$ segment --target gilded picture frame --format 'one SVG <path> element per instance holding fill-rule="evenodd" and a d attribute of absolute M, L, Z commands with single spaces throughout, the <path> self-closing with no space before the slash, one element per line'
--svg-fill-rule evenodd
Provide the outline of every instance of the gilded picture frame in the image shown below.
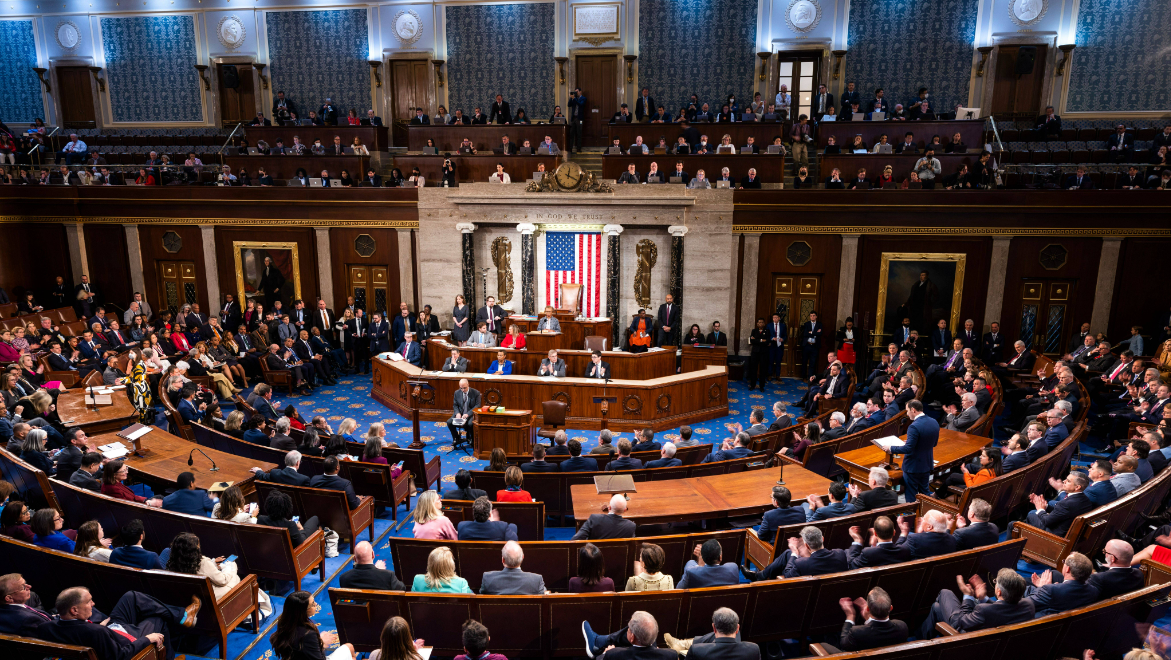
<path fill-rule="evenodd" d="M 886 327 L 890 324 L 901 325 L 902 319 L 891 319 L 896 304 L 901 309 L 914 281 L 906 281 L 909 277 L 920 278 L 919 272 L 935 273 L 941 285 L 934 301 L 927 301 L 928 310 L 944 313 L 927 315 L 929 311 L 923 313 L 924 320 L 935 316 L 948 319 L 950 331 L 954 334 L 958 328 L 964 276 L 966 265 L 966 253 L 890 253 L 884 252 L 881 256 L 875 334 L 876 341 L 891 336 L 894 331 Z M 924 323 L 912 323 L 912 328 L 919 330 L 921 336 L 926 337 L 935 326 L 933 321 L 929 327 L 919 327 Z M 945 293 L 950 288 L 950 299 Z"/>
<path fill-rule="evenodd" d="M 285 281 L 281 295 L 282 305 L 291 310 L 293 300 L 302 299 L 299 256 L 299 247 L 297 242 L 269 242 L 233 241 L 232 248 L 237 289 L 237 299 L 243 307 L 249 299 L 264 303 L 266 311 L 272 308 L 272 301 L 268 299 L 260 287 L 261 275 L 265 257 L 272 257 L 274 265 L 279 269 Z"/>

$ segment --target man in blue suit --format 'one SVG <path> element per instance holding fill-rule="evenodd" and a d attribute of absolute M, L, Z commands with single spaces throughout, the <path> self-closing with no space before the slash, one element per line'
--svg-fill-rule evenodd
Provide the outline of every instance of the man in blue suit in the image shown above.
<path fill-rule="evenodd" d="M 182 399 L 177 407 L 180 416 L 185 424 L 190 424 L 198 422 L 202 417 L 206 408 L 206 403 L 202 402 L 196 405 L 194 399 L 199 387 L 194 382 L 189 382 L 183 385 L 182 394 Z"/>
<path fill-rule="evenodd" d="M 1025 599 L 1033 600 L 1036 618 L 1088 606 L 1100 600 L 1099 590 L 1087 582 L 1093 574 L 1092 562 L 1084 555 L 1073 551 L 1066 557 L 1061 570 L 1062 581 L 1054 582 L 1053 570 L 1046 570 L 1032 575 L 1032 585 L 1026 588 Z"/>
<path fill-rule="evenodd" d="M 956 517 L 953 535 L 956 540 L 956 552 L 995 544 L 999 542 L 999 531 L 997 526 L 990 522 L 991 506 L 987 501 L 979 498 L 973 498 L 969 506 L 967 520 L 962 514 Z"/>
<path fill-rule="evenodd" d="M 207 490 L 195 489 L 195 475 L 191 472 L 183 472 L 178 475 L 177 482 L 179 489 L 164 498 L 162 508 L 166 510 L 192 515 L 205 517 L 213 511 L 216 500 L 208 496 Z"/>
<path fill-rule="evenodd" d="M 807 378 L 816 367 L 818 354 L 820 347 L 821 339 L 824 329 L 823 325 L 818 322 L 818 316 L 814 311 L 808 315 L 809 320 L 802 324 L 800 336 L 801 340 L 802 364 L 802 378 Z"/>
<path fill-rule="evenodd" d="M 705 463 L 715 462 L 740 458 L 747 456 L 752 452 L 749 448 L 752 441 L 750 436 L 745 432 L 738 433 L 734 441 L 725 440 L 721 449 L 712 452 L 701 461 Z"/>
<path fill-rule="evenodd" d="M 770 323 L 766 329 L 768 333 L 770 369 L 769 374 L 771 378 L 779 380 L 781 375 L 781 366 L 784 360 L 784 349 L 787 338 L 787 325 L 781 318 L 780 314 L 774 313 Z"/>
<path fill-rule="evenodd" d="M 912 559 L 921 559 L 954 552 L 958 541 L 949 532 L 949 526 L 945 515 L 937 510 L 930 510 L 919 519 L 919 531 L 912 534 L 909 520 L 902 515 L 898 521 L 901 532 L 900 536 L 896 543 L 908 546 L 911 550 Z"/>
<path fill-rule="evenodd" d="M 916 400 L 912 400 L 907 403 L 906 409 L 908 417 L 912 420 L 907 430 L 905 444 L 891 448 L 891 454 L 905 454 L 902 465 L 906 502 L 915 502 L 918 493 L 929 494 L 929 480 L 934 467 L 933 450 L 938 441 L 939 425 L 924 414 L 922 402 Z"/>
<path fill-rule="evenodd" d="M 499 516 L 488 497 L 483 496 L 477 498 L 473 503 L 472 511 L 473 519 L 463 521 L 458 524 L 457 531 L 458 541 L 518 541 L 516 524 L 499 521 Z"/>
<path fill-rule="evenodd" d="M 686 563 L 683 577 L 677 585 L 678 589 L 698 588 L 739 584 L 739 574 L 736 562 L 722 563 L 722 547 L 716 539 L 710 539 L 699 546 L 695 546 L 694 553 L 696 559 L 690 560 Z"/>
<path fill-rule="evenodd" d="M 391 326 L 392 327 L 391 334 L 392 344 L 396 351 L 404 340 L 406 334 L 413 331 L 416 319 L 414 315 L 409 312 L 409 308 L 405 302 L 400 302 L 400 313 L 394 317 Z"/>
<path fill-rule="evenodd" d="M 404 336 L 404 341 L 395 351 L 403 356 L 406 361 L 415 366 L 422 367 L 422 352 L 418 344 L 414 340 L 414 332 L 407 332 Z"/>
<path fill-rule="evenodd" d="M 581 456 L 582 447 L 580 441 L 574 439 L 568 441 L 567 445 L 571 458 L 561 461 L 559 465 L 559 470 L 563 472 L 587 472 L 598 471 L 598 465 L 596 459 Z"/>
<path fill-rule="evenodd" d="M 668 442 L 661 447 L 661 458 L 647 462 L 644 467 L 649 468 L 677 467 L 682 465 L 682 460 L 675 458 L 677 450 L 676 446 L 672 443 Z"/>
<path fill-rule="evenodd" d="M 647 427 L 638 432 L 639 441 L 632 446 L 632 452 L 661 450 L 661 444 L 654 441 L 654 433 L 653 429 Z"/>
<path fill-rule="evenodd" d="M 773 486 L 772 493 L 772 498 L 775 508 L 765 512 L 757 533 L 759 538 L 766 543 L 773 543 L 777 530 L 781 526 L 806 522 L 806 514 L 803 507 L 798 506 L 794 507 L 790 506 L 792 496 L 790 491 L 785 486 Z"/>
<path fill-rule="evenodd" d="M 97 362 L 101 361 L 103 350 L 102 346 L 99 342 L 95 340 L 94 334 L 91 330 L 87 330 L 83 333 L 81 341 L 78 344 L 78 348 L 86 361 L 93 362 Z"/>
<path fill-rule="evenodd" d="M 948 351 L 953 346 L 953 342 L 951 334 L 948 328 L 946 319 L 939 319 L 936 330 L 931 333 L 932 356 L 934 357 L 934 361 L 941 363 L 946 359 Z"/>
<path fill-rule="evenodd" d="M 1027 451 L 1030 445 L 1029 437 L 1016 434 L 1006 441 L 1002 449 L 1002 453 L 1007 451 L 1002 460 L 1002 474 L 1006 474 L 1010 472 L 1024 467 L 1030 464 L 1030 459 Z"/>
<path fill-rule="evenodd" d="M 383 320 L 382 315 L 375 311 L 372 315 L 372 320 L 368 330 L 368 335 L 370 343 L 370 355 L 373 356 L 390 350 L 390 330 L 389 323 Z"/>
<path fill-rule="evenodd" d="M 1057 536 L 1065 536 L 1074 518 L 1095 508 L 1094 504 L 1086 495 L 1085 491 L 1089 481 L 1085 474 L 1078 472 L 1070 472 L 1062 483 L 1062 496 L 1052 502 L 1047 502 L 1042 495 L 1030 494 L 1029 499 L 1036 509 L 1028 512 L 1026 523 Z M 1011 539 L 1012 526 L 1010 523 L 1009 534 Z"/>
<path fill-rule="evenodd" d="M 884 390 L 882 395 L 883 399 L 883 408 L 884 422 L 897 416 L 900 411 L 899 405 L 895 402 L 895 392 L 892 390 Z"/>

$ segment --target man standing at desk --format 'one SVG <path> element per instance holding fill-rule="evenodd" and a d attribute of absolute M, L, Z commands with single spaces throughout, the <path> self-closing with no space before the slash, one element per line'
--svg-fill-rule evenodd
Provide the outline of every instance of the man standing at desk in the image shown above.
<path fill-rule="evenodd" d="M 480 391 L 470 388 L 468 379 L 459 379 L 459 389 L 453 394 L 453 416 L 448 420 L 447 425 L 456 443 L 462 442 L 458 432 L 461 427 L 466 430 L 468 444 L 472 443 L 473 428 L 472 424 L 475 409 L 480 406 L 481 396 Z M 456 420 L 463 420 L 460 424 L 456 425 Z"/>
<path fill-rule="evenodd" d="M 478 310 L 476 318 L 476 324 L 483 322 L 488 323 L 488 332 L 495 335 L 503 334 L 500 329 L 500 324 L 504 317 L 504 313 L 502 309 L 495 305 L 495 298 L 489 295 L 486 300 L 486 305 Z"/>
<path fill-rule="evenodd" d="M 558 320 L 554 316 L 554 308 L 551 306 L 546 306 L 543 317 L 538 321 L 537 331 L 542 332 L 546 331 L 553 332 L 561 332 L 561 328 Z"/>
<path fill-rule="evenodd" d="M 602 361 L 600 351 L 595 350 L 592 354 L 590 365 L 586 368 L 585 378 L 602 379 L 610 379 L 610 365 L 606 362 Z"/>
<path fill-rule="evenodd" d="M 664 304 L 660 305 L 657 318 L 660 324 L 658 330 L 658 346 L 670 345 L 674 345 L 675 332 L 679 325 L 681 317 L 681 312 L 679 306 L 673 303 L 673 296 L 667 293 Z"/>
<path fill-rule="evenodd" d="M 923 413 L 922 403 L 917 400 L 912 400 L 907 403 L 906 410 L 908 416 L 912 421 L 907 430 L 905 444 L 890 448 L 890 454 L 906 454 L 902 464 L 902 468 L 906 502 L 914 502 L 918 493 L 928 494 L 930 476 L 934 468 L 933 449 L 938 442 L 939 430 L 938 424 Z"/>

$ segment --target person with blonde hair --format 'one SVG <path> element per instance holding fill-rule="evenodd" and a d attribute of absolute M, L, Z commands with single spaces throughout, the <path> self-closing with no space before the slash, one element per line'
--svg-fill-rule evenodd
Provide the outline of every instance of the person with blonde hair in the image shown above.
<path fill-rule="evenodd" d="M 433 490 L 426 490 L 418 497 L 414 513 L 414 527 L 413 534 L 415 539 L 457 540 L 458 536 L 454 526 L 448 518 L 442 514 L 441 504 L 439 493 Z"/>
<path fill-rule="evenodd" d="M 454 593 L 473 593 L 466 580 L 456 574 L 453 555 L 449 547 L 441 546 L 432 550 L 428 557 L 427 563 L 426 574 L 415 575 L 411 588 L 411 592 Z"/>
<path fill-rule="evenodd" d="M 388 619 L 384 625 L 380 635 L 380 647 L 371 652 L 368 660 L 422 660 L 419 650 L 424 646 L 424 639 L 412 639 L 411 631 L 407 622 L 401 617 L 396 616 Z"/>

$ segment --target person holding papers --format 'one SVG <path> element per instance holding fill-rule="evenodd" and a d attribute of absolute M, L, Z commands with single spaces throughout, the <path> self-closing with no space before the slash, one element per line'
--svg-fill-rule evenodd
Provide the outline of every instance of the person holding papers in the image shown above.
<path fill-rule="evenodd" d="M 906 443 L 885 448 L 892 454 L 906 454 L 902 466 L 905 490 L 905 501 L 914 502 L 918 493 L 929 494 L 929 483 L 931 474 L 934 468 L 933 449 L 938 442 L 939 424 L 923 413 L 922 403 L 917 400 L 910 400 L 906 406 L 907 415 L 912 420 L 906 434 Z"/>

